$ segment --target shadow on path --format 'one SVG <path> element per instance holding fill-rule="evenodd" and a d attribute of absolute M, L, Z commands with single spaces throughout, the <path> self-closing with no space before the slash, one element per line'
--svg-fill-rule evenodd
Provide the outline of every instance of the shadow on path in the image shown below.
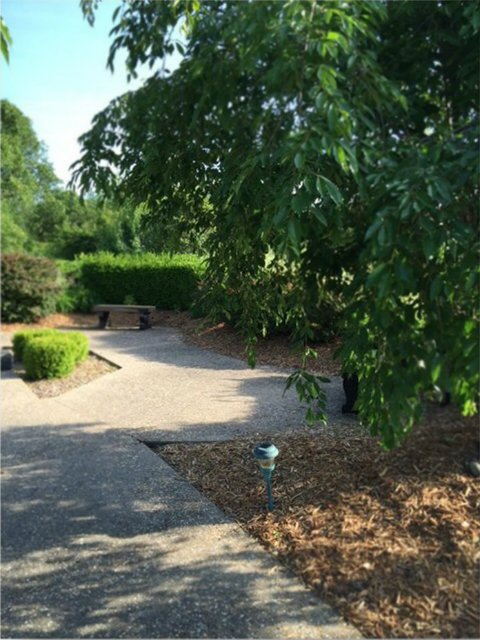
<path fill-rule="evenodd" d="M 229 520 L 144 445 L 121 432 L 95 432 L 95 423 L 79 423 L 30 428 L 12 428 L 3 435 L 2 552 L 2 613 L 3 637 L 158 637 L 271 637 L 278 633 L 279 626 L 287 624 L 301 631 L 304 620 L 313 613 L 328 626 L 339 621 L 332 611 L 294 581 L 289 581 L 271 558 L 243 535 L 239 537 Z M 265 588 L 276 605 L 265 602 Z"/>

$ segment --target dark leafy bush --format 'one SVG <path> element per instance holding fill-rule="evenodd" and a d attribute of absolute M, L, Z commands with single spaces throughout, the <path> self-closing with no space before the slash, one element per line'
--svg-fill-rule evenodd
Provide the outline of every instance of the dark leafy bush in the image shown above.
<path fill-rule="evenodd" d="M 32 322 L 46 316 L 55 311 L 57 299 L 61 290 L 57 267 L 54 262 L 46 258 L 42 258 L 21 254 L 2 255 L 1 262 L 2 272 L 1 295 L 1 317 L 4 322 Z"/>
<path fill-rule="evenodd" d="M 145 304 L 154 305 L 158 308 L 184 310 L 191 306 L 199 281 L 203 274 L 203 265 L 201 259 L 193 255 L 157 255 L 153 254 L 116 256 L 109 254 L 100 254 L 93 256 L 84 256 L 81 260 L 82 283 L 90 292 L 95 303 L 123 304 L 125 300 L 134 298 L 137 304 Z"/>
<path fill-rule="evenodd" d="M 62 290 L 57 300 L 56 306 L 56 310 L 62 313 L 77 312 L 89 313 L 91 310 L 93 302 L 91 292 L 82 284 L 82 264 L 81 259 L 69 261 L 67 260 L 57 260 L 56 263 L 61 275 Z"/>
<path fill-rule="evenodd" d="M 78 352 L 77 344 L 66 335 L 54 335 L 34 338 L 28 341 L 24 348 L 23 359 L 27 378 L 32 380 L 64 377 L 72 372 L 75 366 Z"/>
<path fill-rule="evenodd" d="M 39 337 L 43 337 L 55 335 L 62 335 L 61 332 L 55 329 L 30 329 L 21 331 L 14 334 L 12 342 L 13 342 L 13 347 L 14 355 L 17 360 L 23 360 L 23 356 L 26 344 L 33 339 Z"/>

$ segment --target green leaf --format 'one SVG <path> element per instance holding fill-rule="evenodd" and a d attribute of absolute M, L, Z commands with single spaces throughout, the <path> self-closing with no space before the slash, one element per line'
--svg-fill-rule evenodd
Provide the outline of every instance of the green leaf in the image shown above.
<path fill-rule="evenodd" d="M 368 275 L 366 282 L 367 287 L 372 287 L 376 285 L 379 281 L 387 268 L 387 264 L 381 263 L 375 267 L 373 271 Z"/>
<path fill-rule="evenodd" d="M 3 56 L 7 63 L 9 63 L 9 50 L 12 43 L 12 39 L 8 28 L 3 19 L 0 16 L 0 46 L 1 52 Z"/>
<path fill-rule="evenodd" d="M 288 229 L 287 232 L 293 249 L 298 253 L 299 251 L 301 234 L 299 221 L 295 218 L 290 218 L 288 225 Z"/>
<path fill-rule="evenodd" d="M 300 152 L 297 152 L 294 159 L 294 163 L 296 168 L 300 170 L 304 168 L 305 162 L 305 157 L 304 153 Z"/>
<path fill-rule="evenodd" d="M 349 47 L 348 42 L 344 35 L 340 33 L 331 31 L 329 32 L 328 32 L 326 36 L 326 40 L 338 43 L 344 51 L 348 51 Z"/>
<path fill-rule="evenodd" d="M 366 234 L 365 235 L 365 240 L 369 240 L 378 230 L 383 224 L 384 221 L 383 218 L 377 218 L 370 226 L 367 230 Z"/>
<path fill-rule="evenodd" d="M 433 280 L 430 286 L 429 296 L 430 300 L 433 300 L 437 298 L 441 291 L 443 287 L 443 284 L 442 279 L 438 274 Z"/>
<path fill-rule="evenodd" d="M 464 325 L 464 335 L 467 337 L 477 328 L 478 331 L 478 324 L 473 320 L 467 320 Z"/>
<path fill-rule="evenodd" d="M 432 258 L 434 253 L 435 245 L 433 238 L 429 235 L 425 235 L 421 240 L 423 252 L 426 259 L 428 259 Z"/>
<path fill-rule="evenodd" d="M 327 121 L 330 129 L 334 134 L 335 132 L 338 121 L 338 113 L 333 103 L 328 107 L 327 116 Z"/>
<path fill-rule="evenodd" d="M 442 371 L 442 364 L 443 363 L 439 362 L 433 368 L 431 372 L 431 375 L 433 383 L 436 383 L 438 379 L 439 379 Z"/>
<path fill-rule="evenodd" d="M 324 111 L 323 110 L 327 102 L 328 98 L 327 94 L 321 91 L 317 94 L 317 95 L 315 99 L 315 104 L 316 108 L 320 111 Z"/>
<path fill-rule="evenodd" d="M 311 210 L 313 214 L 316 218 L 323 226 L 327 227 L 328 225 L 327 221 L 321 210 L 316 207 Z"/>
<path fill-rule="evenodd" d="M 318 176 L 316 181 L 317 191 L 324 197 L 327 195 L 333 200 L 336 205 L 340 205 L 343 201 L 343 197 L 340 191 L 336 185 L 330 180 L 324 176 Z"/>
<path fill-rule="evenodd" d="M 336 92 L 337 88 L 336 73 L 333 67 L 325 65 L 320 65 L 317 71 L 317 76 L 322 84 L 323 89 L 330 93 Z"/>
<path fill-rule="evenodd" d="M 386 233 L 386 228 L 385 224 L 383 225 L 382 225 L 377 236 L 378 242 L 380 246 L 384 246 L 385 245 L 387 240 Z"/>
<path fill-rule="evenodd" d="M 345 151 L 342 146 L 336 145 L 333 148 L 333 152 L 336 159 L 339 164 L 344 172 L 348 172 L 349 168 L 349 166 L 347 162 L 346 155 Z"/>
<path fill-rule="evenodd" d="M 443 200 L 444 204 L 448 204 L 451 200 L 451 195 L 450 188 L 449 184 L 445 181 L 440 179 L 435 179 L 434 184 L 435 188 L 441 199 Z"/>
<path fill-rule="evenodd" d="M 312 200 L 312 194 L 311 194 L 304 190 L 301 191 L 301 192 L 295 195 L 292 199 L 292 207 L 295 212 L 300 213 L 304 211 L 310 204 Z"/>

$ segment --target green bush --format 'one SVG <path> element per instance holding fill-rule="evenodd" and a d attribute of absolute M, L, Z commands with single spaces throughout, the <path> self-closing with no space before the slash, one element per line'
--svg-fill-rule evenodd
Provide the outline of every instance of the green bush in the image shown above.
<path fill-rule="evenodd" d="M 74 332 L 66 334 L 62 334 L 62 337 L 66 337 L 70 340 L 74 347 L 75 358 L 75 362 L 78 363 L 85 361 L 87 359 L 89 351 L 89 345 L 88 338 L 82 334 L 78 332 Z"/>
<path fill-rule="evenodd" d="M 14 357 L 18 360 L 22 361 L 26 344 L 33 339 L 39 337 L 43 337 L 55 335 L 62 335 L 57 329 L 29 329 L 15 333 L 12 340 L 13 344 Z"/>
<path fill-rule="evenodd" d="M 33 322 L 55 311 L 57 299 L 61 291 L 58 271 L 54 262 L 46 258 L 42 258 L 21 254 L 2 255 L 1 262 L 2 273 L 1 292 L 1 317 L 3 322 Z"/>
<path fill-rule="evenodd" d="M 203 263 L 199 257 L 192 255 L 157 255 L 153 254 L 116 256 L 106 253 L 81 257 L 81 283 L 90 293 L 94 303 L 123 304 L 125 300 L 134 298 L 137 304 L 155 305 L 157 308 L 183 310 L 187 309 L 191 306 L 198 284 L 203 274 Z"/>
<path fill-rule="evenodd" d="M 72 372 L 75 366 L 78 349 L 76 343 L 67 335 L 53 335 L 36 337 L 28 341 L 25 346 L 23 356 L 23 360 L 27 378 L 32 380 L 57 378 L 66 376 Z"/>
<path fill-rule="evenodd" d="M 88 357 L 89 349 L 89 345 L 88 338 L 79 332 L 63 333 L 55 329 L 31 329 L 15 333 L 13 337 L 13 347 L 15 359 L 22 360 L 27 368 L 26 362 L 27 358 L 26 354 L 28 345 L 40 338 L 49 338 L 49 348 L 54 349 L 54 345 L 58 342 L 63 350 L 63 345 L 67 343 L 70 345 L 69 350 L 73 355 L 74 365 L 84 361 Z M 51 376 L 39 376 L 42 377 L 59 377 L 55 375 Z M 36 363 L 39 356 L 34 356 Z M 34 365 L 35 371 L 37 371 L 36 365 Z"/>
<path fill-rule="evenodd" d="M 67 260 L 55 260 L 61 275 L 62 290 L 57 299 L 56 310 L 62 313 L 77 312 L 87 313 L 91 311 L 93 302 L 91 294 L 82 282 L 82 264 L 81 259 L 69 261 Z"/>

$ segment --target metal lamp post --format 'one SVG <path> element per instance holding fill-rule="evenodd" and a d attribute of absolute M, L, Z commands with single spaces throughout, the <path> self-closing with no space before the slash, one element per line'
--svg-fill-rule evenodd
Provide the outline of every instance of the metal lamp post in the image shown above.
<path fill-rule="evenodd" d="M 275 459 L 279 453 L 278 449 L 271 443 L 263 443 L 256 446 L 253 450 L 253 454 L 258 463 L 265 478 L 267 487 L 268 505 L 269 512 L 273 509 L 274 505 L 272 494 L 271 478 L 275 467 Z"/>

